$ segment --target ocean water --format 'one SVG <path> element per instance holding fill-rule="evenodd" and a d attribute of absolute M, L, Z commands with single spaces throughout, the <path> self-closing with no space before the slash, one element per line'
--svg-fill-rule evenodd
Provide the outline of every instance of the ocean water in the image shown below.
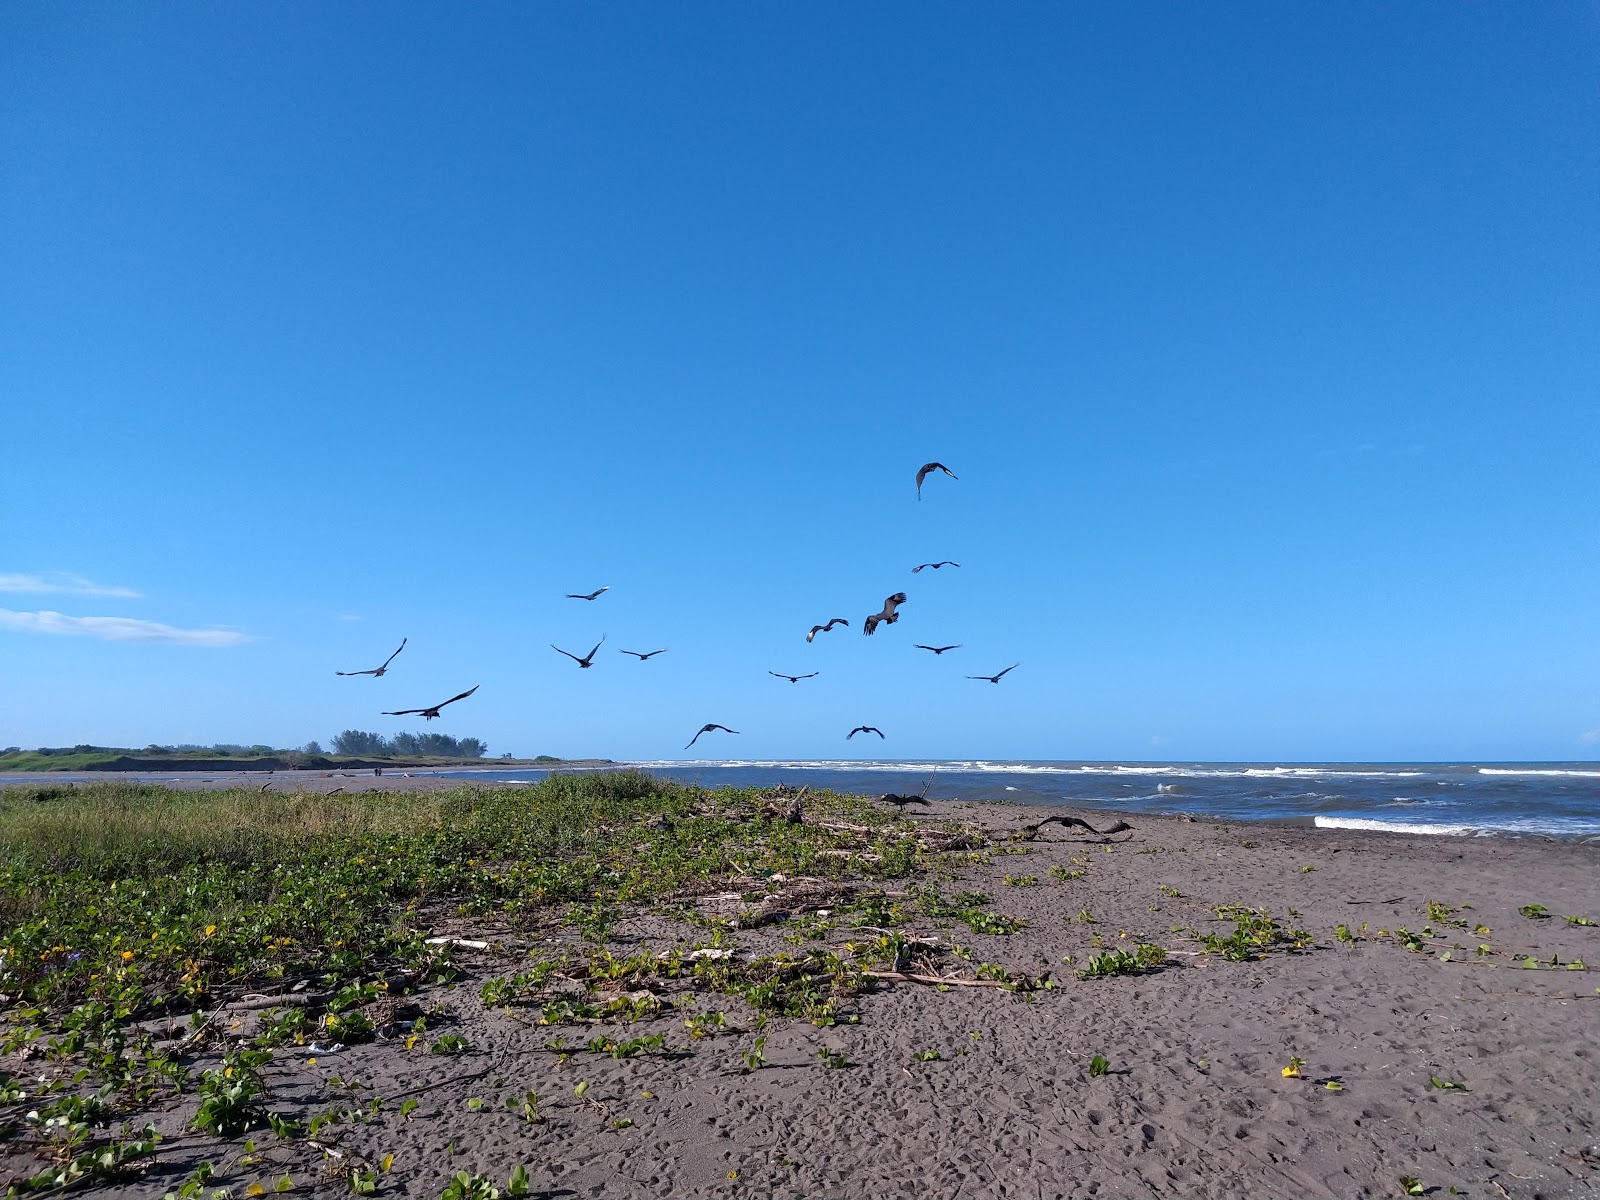
<path fill-rule="evenodd" d="M 992 761 L 754 761 L 722 760 L 623 763 L 666 778 L 707 786 L 766 787 L 780 783 L 861 794 L 920 793 L 939 799 L 997 800 L 1136 813 L 1186 813 L 1214 819 L 1291 821 L 1323 828 L 1380 829 L 1450 835 L 1542 835 L 1570 838 L 1600 837 L 1600 763 L 1395 764 L 1155 763 Z M 537 781 L 548 771 L 496 771 L 488 767 L 449 774 L 484 779 Z"/>

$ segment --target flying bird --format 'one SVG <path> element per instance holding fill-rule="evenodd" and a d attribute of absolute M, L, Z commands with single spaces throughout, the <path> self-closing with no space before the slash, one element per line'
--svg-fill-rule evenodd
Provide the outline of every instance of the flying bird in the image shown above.
<path fill-rule="evenodd" d="M 961 644 L 956 644 L 939 647 L 935 647 L 921 644 L 914 644 L 914 648 L 919 648 L 931 651 L 937 655 L 941 655 L 945 652 L 956 648 L 960 648 Z"/>
<path fill-rule="evenodd" d="M 925 797 L 904 795 L 889 793 L 879 797 L 880 801 L 894 805 L 902 812 L 907 804 L 921 804 L 926 806 L 930 803 Z"/>
<path fill-rule="evenodd" d="M 685 749 L 691 748 L 702 734 L 716 730 L 720 730 L 732 734 L 736 734 L 739 732 L 722 725 L 714 723 L 707 723 L 695 734 L 690 743 L 686 745 Z"/>
<path fill-rule="evenodd" d="M 596 653 L 605 640 L 606 634 L 602 638 L 586 656 L 580 658 L 551 644 L 551 648 L 574 660 L 581 669 L 587 669 L 592 666 L 592 662 Z"/>
<path fill-rule="evenodd" d="M 406 645 L 408 638 L 403 638 L 401 645 L 378 669 L 346 672 L 340 671 L 335 675 L 344 676 L 372 675 L 376 678 L 385 674 L 390 664 Z"/>
<path fill-rule="evenodd" d="M 926 563 L 917 566 L 912 569 L 914 573 L 918 573 L 926 568 L 931 568 L 936 570 L 940 569 L 944 566 L 952 566 L 961 567 L 960 563 L 948 560 L 940 562 Z"/>
<path fill-rule="evenodd" d="M 815 677 L 820 672 L 813 672 L 808 674 L 795 676 L 771 671 L 769 669 L 768 674 L 783 679 L 788 679 L 791 683 L 795 683 L 800 680 Z"/>
<path fill-rule="evenodd" d="M 812 642 L 817 633 L 830 631 L 836 625 L 840 625 L 849 626 L 849 620 L 842 618 L 834 618 L 824 625 L 814 625 L 808 633 L 806 639 L 808 643 Z"/>
<path fill-rule="evenodd" d="M 927 475 L 931 472 L 936 470 L 942 472 L 953 479 L 959 479 L 949 469 L 939 462 L 930 462 L 923 465 L 918 471 L 916 477 L 916 484 L 918 500 L 920 501 L 920 490 Z"/>
<path fill-rule="evenodd" d="M 1057 823 L 1065 827 L 1073 826 L 1082 828 L 1097 836 L 1105 837 L 1122 832 L 1130 832 L 1133 828 L 1124 821 L 1119 820 L 1105 830 L 1099 830 L 1080 818 L 1063 814 L 1047 817 L 1032 825 L 1023 827 L 1024 840 L 1033 840 L 1045 824 Z"/>
<path fill-rule="evenodd" d="M 636 657 L 642 662 L 656 655 L 667 652 L 666 648 L 646 653 L 624 650 L 619 651 L 622 653 L 632 655 Z"/>
<path fill-rule="evenodd" d="M 997 684 L 1003 676 L 1021 664 L 1017 663 L 1007 667 L 996 675 L 992 676 L 974 675 L 967 676 L 968 678 L 982 680 Z"/>
<path fill-rule="evenodd" d="M 609 590 L 609 585 L 602 587 L 591 593 L 587 594 L 566 594 L 566 598 L 574 598 L 584 600 L 593 601 L 603 593 Z"/>
<path fill-rule="evenodd" d="M 882 611 L 865 618 L 863 632 L 867 635 L 873 634 L 878 624 L 886 622 L 892 624 L 898 621 L 897 606 L 908 601 L 905 593 L 899 592 L 885 599 Z"/>
<path fill-rule="evenodd" d="M 428 721 L 441 716 L 441 709 L 473 694 L 482 685 L 475 685 L 474 687 L 439 704 L 430 707 L 381 713 L 384 715 L 421 715 Z"/>
<path fill-rule="evenodd" d="M 884 738 L 883 732 L 875 727 L 863 726 L 858 726 L 847 734 L 847 740 L 851 739 L 858 733 L 864 733 L 868 732 L 875 733 L 882 739 Z"/>

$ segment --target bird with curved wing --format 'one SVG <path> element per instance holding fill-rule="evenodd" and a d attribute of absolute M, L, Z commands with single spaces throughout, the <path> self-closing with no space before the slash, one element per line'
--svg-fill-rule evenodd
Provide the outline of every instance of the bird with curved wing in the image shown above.
<path fill-rule="evenodd" d="M 865 619 L 863 631 L 865 635 L 872 635 L 879 624 L 884 623 L 894 624 L 898 619 L 897 606 L 907 602 L 907 595 L 903 592 L 898 592 L 885 599 L 883 609 L 878 613 L 870 615 Z"/>
<path fill-rule="evenodd" d="M 1021 664 L 1017 663 L 1009 666 L 997 674 L 992 676 L 976 675 L 969 675 L 967 678 L 986 681 L 996 684 L 1008 673 Z"/>
<path fill-rule="evenodd" d="M 655 651 L 644 653 L 627 650 L 620 650 L 621 653 L 632 655 L 638 658 L 641 662 L 647 661 L 652 657 L 668 651 L 664 648 Z"/>
<path fill-rule="evenodd" d="M 851 739 L 858 733 L 876 733 L 883 740 L 885 735 L 878 728 L 863 725 L 855 728 L 847 734 L 847 740 Z"/>
<path fill-rule="evenodd" d="M 591 601 L 595 600 L 602 594 L 610 589 L 608 585 L 600 588 L 593 592 L 586 594 L 566 594 L 566 598 L 572 598 Z"/>
<path fill-rule="evenodd" d="M 940 562 L 926 563 L 917 566 L 912 569 L 913 573 L 920 573 L 923 569 L 930 568 L 937 570 L 945 566 L 952 566 L 960 568 L 961 564 L 957 562 L 948 560 Z"/>
<path fill-rule="evenodd" d="M 587 669 L 592 666 L 594 657 L 600 647 L 606 639 L 605 634 L 595 645 L 587 655 L 581 658 L 573 654 L 551 644 L 551 648 L 577 662 L 581 669 Z"/>
<path fill-rule="evenodd" d="M 959 479 L 946 466 L 937 462 L 928 462 L 919 469 L 916 475 L 916 481 L 917 497 L 920 502 L 920 494 L 923 483 L 928 474 L 936 470 L 942 472 L 953 479 Z"/>
<path fill-rule="evenodd" d="M 736 734 L 739 732 L 722 725 L 714 723 L 707 723 L 695 734 L 690 743 L 686 745 L 685 749 L 691 748 L 702 734 L 718 730 L 732 734 Z"/>
<path fill-rule="evenodd" d="M 466 698 L 473 694 L 482 685 L 476 685 L 470 689 L 434 706 L 416 709 L 385 712 L 381 715 L 420 715 L 430 721 L 440 716 L 443 708 L 458 701 Z"/>
<path fill-rule="evenodd" d="M 936 654 L 936 656 L 953 649 L 960 648 L 961 644 L 955 644 L 937 647 L 920 644 L 914 644 L 914 648 L 919 648 L 931 651 Z"/>
<path fill-rule="evenodd" d="M 808 633 L 806 639 L 808 643 L 812 642 L 817 633 L 830 631 L 836 625 L 849 626 L 849 620 L 842 618 L 832 618 L 824 625 L 814 625 Z"/>
<path fill-rule="evenodd" d="M 796 683 L 800 680 L 816 677 L 820 672 L 814 672 L 802 675 L 788 675 L 783 673 L 775 672 L 769 670 L 767 673 L 781 679 L 787 679 L 792 683 Z"/>
<path fill-rule="evenodd" d="M 915 796 L 890 793 L 879 796 L 880 801 L 894 805 L 903 812 L 906 805 L 913 804 L 929 805 L 929 801 L 924 796 Z"/>
<path fill-rule="evenodd" d="M 339 676 L 348 676 L 371 675 L 375 677 L 380 677 L 386 673 L 390 664 L 399 653 L 405 648 L 408 638 L 404 638 L 399 648 L 389 656 L 379 668 L 369 670 L 345 672 L 341 670 L 335 673 Z"/>

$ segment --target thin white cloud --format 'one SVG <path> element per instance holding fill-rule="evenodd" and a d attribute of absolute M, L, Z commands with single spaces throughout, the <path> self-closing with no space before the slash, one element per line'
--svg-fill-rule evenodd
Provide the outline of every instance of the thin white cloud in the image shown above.
<path fill-rule="evenodd" d="M 356 614 L 344 613 L 338 615 L 336 619 L 343 622 L 359 622 L 364 620 L 363 616 Z"/>
<path fill-rule="evenodd" d="M 1586 743 L 1600 743 L 1600 726 L 1592 729 L 1585 731 L 1579 735 L 1579 741 Z"/>
<path fill-rule="evenodd" d="M 141 593 L 125 587 L 99 584 L 76 574 L 60 572 L 43 575 L 13 574 L 0 574 L 0 593 L 25 594 L 64 594 L 103 597 L 138 598 Z"/>
<path fill-rule="evenodd" d="M 21 612 L 0 608 L 0 628 L 31 633 L 86 636 L 112 641 L 216 647 L 235 646 L 255 640 L 252 636 L 235 631 L 217 628 L 185 630 L 156 622 L 129 618 L 96 616 L 84 617 L 71 616 L 51 611 Z"/>

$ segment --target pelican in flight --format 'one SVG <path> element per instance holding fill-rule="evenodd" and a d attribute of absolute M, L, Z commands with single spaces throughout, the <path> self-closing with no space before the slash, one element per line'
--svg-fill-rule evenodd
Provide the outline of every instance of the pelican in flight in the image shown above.
<path fill-rule="evenodd" d="M 1057 823 L 1065 827 L 1079 827 L 1097 836 L 1106 837 L 1118 833 L 1131 831 L 1132 827 L 1123 821 L 1118 820 L 1105 830 L 1098 830 L 1083 819 L 1071 815 L 1061 814 L 1047 817 L 1032 825 L 1023 825 L 1024 840 L 1033 841 L 1045 824 Z"/>
<path fill-rule="evenodd" d="M 914 573 L 918 573 L 926 568 L 931 568 L 937 570 L 945 566 L 954 566 L 959 568 L 962 564 L 949 560 L 939 562 L 925 563 L 917 566 L 912 569 Z"/>
<path fill-rule="evenodd" d="M 788 679 L 791 683 L 795 683 L 800 680 L 814 677 L 820 673 L 818 671 L 803 675 L 788 675 L 783 673 L 775 672 L 769 670 L 767 674 L 783 679 Z"/>
<path fill-rule="evenodd" d="M 849 626 L 849 620 L 842 618 L 832 618 L 824 625 L 814 625 L 808 633 L 806 639 L 808 643 L 812 642 L 817 633 L 830 631 L 836 625 Z"/>
<path fill-rule="evenodd" d="M 930 462 L 923 465 L 916 474 L 916 484 L 918 500 L 920 501 L 920 491 L 926 476 L 936 470 L 942 472 L 953 479 L 959 479 L 949 469 L 939 462 Z"/>
<path fill-rule="evenodd" d="M 937 647 L 919 644 L 914 644 L 914 648 L 919 648 L 931 651 L 937 655 L 941 655 L 945 652 L 956 648 L 960 648 L 961 644 L 956 644 Z"/>
<path fill-rule="evenodd" d="M 587 655 L 581 658 L 551 644 L 551 648 L 574 660 L 581 669 L 587 669 L 591 667 L 595 654 L 606 639 L 606 634 L 600 639 Z"/>
<path fill-rule="evenodd" d="M 420 715 L 430 721 L 440 716 L 443 708 L 458 701 L 466 698 L 473 694 L 482 685 L 475 685 L 474 687 L 439 704 L 430 707 L 381 713 L 384 715 Z"/>
<path fill-rule="evenodd" d="M 882 740 L 884 737 L 882 731 L 877 728 L 863 725 L 855 728 L 847 734 L 847 740 L 851 739 L 858 733 L 876 733 Z"/>
<path fill-rule="evenodd" d="M 637 657 L 641 662 L 648 661 L 651 657 L 667 652 L 666 648 L 644 653 L 626 650 L 622 650 L 619 652 Z"/>
<path fill-rule="evenodd" d="M 338 671 L 335 675 L 346 676 L 371 675 L 375 677 L 380 677 L 385 674 L 390 664 L 406 645 L 408 638 L 403 638 L 401 646 L 389 656 L 381 666 L 375 669 L 349 672 Z"/>
<path fill-rule="evenodd" d="M 695 734 L 690 743 L 686 745 L 685 749 L 691 748 L 702 734 L 716 730 L 720 730 L 732 734 L 736 734 L 739 732 L 722 725 L 714 723 L 707 723 Z"/>
<path fill-rule="evenodd" d="M 908 601 L 905 593 L 899 592 L 885 599 L 882 611 L 865 618 L 863 632 L 867 635 L 873 634 L 878 624 L 886 622 L 892 624 L 898 621 L 897 606 Z"/>
<path fill-rule="evenodd" d="M 992 676 L 976 675 L 969 675 L 968 678 L 987 681 L 996 684 L 1008 673 L 1021 664 L 1019 663 L 1009 666 L 997 674 Z"/>
<path fill-rule="evenodd" d="M 603 593 L 609 590 L 609 585 L 600 588 L 595 591 L 588 594 L 566 594 L 566 598 L 574 598 L 584 600 L 593 601 Z"/>

